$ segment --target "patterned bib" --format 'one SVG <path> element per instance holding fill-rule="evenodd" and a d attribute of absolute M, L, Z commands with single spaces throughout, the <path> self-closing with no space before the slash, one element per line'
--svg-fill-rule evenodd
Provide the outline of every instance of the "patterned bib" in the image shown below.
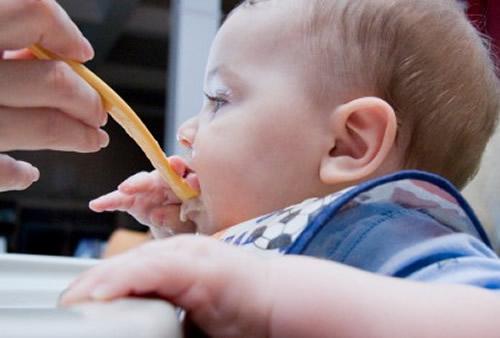
<path fill-rule="evenodd" d="M 470 207 L 456 189 L 447 181 L 436 175 L 418 171 L 402 171 L 395 174 L 369 181 L 322 198 L 311 198 L 300 203 L 236 225 L 217 233 L 213 236 L 233 245 L 240 246 L 266 256 L 271 256 L 285 254 L 301 254 L 313 237 L 339 213 L 345 210 L 358 207 L 363 204 L 378 203 L 388 203 L 397 204 L 406 208 L 415 209 L 425 213 L 441 223 L 459 232 L 463 232 L 473 235 L 489 245 L 489 241 L 483 229 Z"/>

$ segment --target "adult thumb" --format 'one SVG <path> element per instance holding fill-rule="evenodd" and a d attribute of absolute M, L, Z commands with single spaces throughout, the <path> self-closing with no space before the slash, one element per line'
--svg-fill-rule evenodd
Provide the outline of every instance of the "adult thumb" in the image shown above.
<path fill-rule="evenodd" d="M 0 192 L 16 190 L 24 190 L 30 186 L 39 179 L 40 175 L 39 170 L 29 163 L 22 161 L 18 161 L 7 155 L 0 154 Z"/>

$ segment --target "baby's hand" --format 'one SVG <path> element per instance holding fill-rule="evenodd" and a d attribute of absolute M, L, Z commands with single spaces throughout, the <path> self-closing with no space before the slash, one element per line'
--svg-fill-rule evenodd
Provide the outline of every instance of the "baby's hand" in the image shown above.
<path fill-rule="evenodd" d="M 120 184 L 117 190 L 96 199 L 90 202 L 89 206 L 94 212 L 115 211 L 123 211 L 128 213 L 141 223 L 150 227 L 152 232 L 155 237 L 167 237 L 177 233 L 190 233 L 195 231 L 195 223 L 188 221 L 183 223 L 180 219 L 180 209 L 182 202 L 174 193 L 165 181 L 164 181 L 157 170 L 150 172 L 141 172 L 132 176 Z M 169 162 L 176 173 L 182 177 L 190 170 L 182 157 L 174 156 L 169 158 Z M 187 182 L 194 189 L 199 190 L 198 182 L 187 177 Z"/>
<path fill-rule="evenodd" d="M 268 331 L 271 311 L 271 295 L 275 295 L 278 285 L 269 282 L 268 277 L 271 271 L 268 270 L 270 260 L 266 260 L 240 249 L 204 236 L 183 235 L 161 240 L 153 241 L 107 260 L 83 274 L 70 286 L 61 299 L 61 304 L 66 305 L 93 300 L 105 301 L 128 296 L 154 296 L 170 301 L 186 310 L 190 319 L 211 337 L 271 337 Z"/>

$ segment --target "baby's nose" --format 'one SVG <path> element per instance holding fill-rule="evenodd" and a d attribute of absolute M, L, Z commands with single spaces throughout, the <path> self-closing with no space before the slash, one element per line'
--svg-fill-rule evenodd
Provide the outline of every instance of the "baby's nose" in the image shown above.
<path fill-rule="evenodd" d="M 187 148 L 192 148 L 192 143 L 193 145 L 192 139 L 189 138 L 183 135 L 179 132 L 177 135 L 177 141 L 183 146 Z"/>
<path fill-rule="evenodd" d="M 196 135 L 197 129 L 197 122 L 196 118 L 191 118 L 182 124 L 178 131 L 177 135 L 177 139 L 180 144 L 190 149 L 194 146 L 193 145 Z"/>

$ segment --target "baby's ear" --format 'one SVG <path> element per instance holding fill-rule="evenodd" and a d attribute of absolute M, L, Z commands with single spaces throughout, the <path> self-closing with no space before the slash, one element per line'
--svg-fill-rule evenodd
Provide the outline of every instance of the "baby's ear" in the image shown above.
<path fill-rule="evenodd" d="M 331 114 L 329 127 L 332 137 L 332 143 L 322 158 L 320 172 L 320 177 L 324 184 L 338 184 L 354 182 L 365 179 L 376 173 L 393 148 L 397 130 L 397 122 L 394 110 L 389 104 L 380 98 L 372 97 L 364 97 L 349 102 L 340 106 Z"/>

